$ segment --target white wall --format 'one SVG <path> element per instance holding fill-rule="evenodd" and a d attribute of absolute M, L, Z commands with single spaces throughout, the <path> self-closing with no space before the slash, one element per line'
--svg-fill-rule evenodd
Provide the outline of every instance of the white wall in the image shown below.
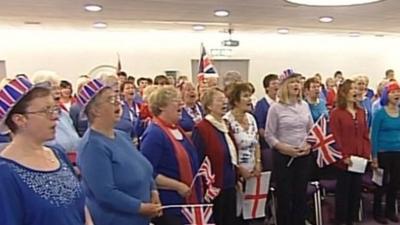
<path fill-rule="evenodd" d="M 220 47 L 220 41 L 226 38 L 226 34 L 206 32 L 202 33 L 186 32 L 139 31 L 121 32 L 62 30 L 53 31 L 35 30 L 0 29 L 0 60 L 6 60 L 8 77 L 20 73 L 30 74 L 40 69 L 48 69 L 56 71 L 70 81 L 74 81 L 81 74 L 85 74 L 96 66 L 104 64 L 116 65 L 117 60 L 116 53 L 120 52 L 123 69 L 130 74 L 152 76 L 163 72 L 168 69 L 179 70 L 181 74 L 190 74 L 190 60 L 198 58 L 200 53 L 200 42 L 204 43 L 208 49 Z M 370 77 L 373 88 L 383 76 L 384 71 L 390 67 L 400 72 L 400 50 L 398 37 L 360 37 L 356 38 L 328 35 L 284 35 L 253 33 L 235 33 L 233 38 L 241 40 L 240 46 L 233 49 L 231 58 L 250 59 L 249 79 L 256 85 L 258 97 L 262 95 L 261 82 L 264 75 L 271 72 L 278 73 L 287 68 L 291 68 L 309 77 L 319 71 L 324 77 L 330 76 L 338 69 L 343 71 L 345 75 L 366 74 Z"/>

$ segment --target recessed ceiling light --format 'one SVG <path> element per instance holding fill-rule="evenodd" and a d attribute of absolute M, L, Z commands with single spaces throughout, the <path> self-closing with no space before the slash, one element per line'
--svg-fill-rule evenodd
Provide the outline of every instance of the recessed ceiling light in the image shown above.
<path fill-rule="evenodd" d="M 214 15 L 218 17 L 226 17 L 230 15 L 230 12 L 227 10 L 216 10 L 215 12 L 214 10 Z"/>
<path fill-rule="evenodd" d="M 279 34 L 288 34 L 289 33 L 289 29 L 287 28 L 278 28 L 277 31 Z"/>
<path fill-rule="evenodd" d="M 24 24 L 27 25 L 41 25 L 41 22 L 35 21 L 25 21 Z"/>
<path fill-rule="evenodd" d="M 84 7 L 86 11 L 91 12 L 98 12 L 102 10 L 104 8 L 100 5 L 92 4 L 87 4 L 89 5 L 85 5 Z"/>
<path fill-rule="evenodd" d="M 311 6 L 342 6 L 359 5 L 373 3 L 379 2 L 384 0 L 285 0 L 288 2 L 296 4 Z"/>
<path fill-rule="evenodd" d="M 329 23 L 333 22 L 334 18 L 333 20 L 333 17 L 329 16 L 323 16 L 319 18 L 319 21 L 322 23 Z"/>
<path fill-rule="evenodd" d="M 107 28 L 108 24 L 107 26 L 107 23 L 103 22 L 95 22 L 94 24 L 93 22 L 93 27 L 96 28 L 102 29 Z"/>
<path fill-rule="evenodd" d="M 350 32 L 349 35 L 351 37 L 360 37 L 360 33 L 358 32 Z"/>
<path fill-rule="evenodd" d="M 192 26 L 192 29 L 195 31 L 201 31 L 205 30 L 205 26 L 200 24 L 196 24 Z"/>

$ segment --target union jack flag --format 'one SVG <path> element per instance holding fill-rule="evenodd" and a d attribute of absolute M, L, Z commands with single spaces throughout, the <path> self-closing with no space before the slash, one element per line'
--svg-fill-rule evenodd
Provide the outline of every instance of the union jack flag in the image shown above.
<path fill-rule="evenodd" d="M 207 55 L 206 50 L 203 44 L 201 46 L 201 54 L 199 63 L 199 67 L 198 76 L 197 74 L 198 81 L 202 81 L 205 79 L 203 78 L 212 77 L 217 77 L 218 75 L 218 74 L 209 56 Z"/>
<path fill-rule="evenodd" d="M 206 180 L 206 184 L 209 185 L 215 182 L 215 176 L 216 175 L 212 174 L 211 167 L 211 163 L 208 157 L 205 157 L 205 158 L 198 171 L 198 174 L 201 174 L 204 178 Z"/>
<path fill-rule="evenodd" d="M 215 187 L 211 184 L 207 186 L 206 192 L 204 198 L 205 201 L 210 202 L 215 198 L 217 197 L 220 192 L 220 188 Z"/>
<path fill-rule="evenodd" d="M 183 207 L 181 211 L 189 223 L 189 224 L 186 225 L 214 225 L 209 223 L 212 213 L 212 205 L 191 205 L 189 206 Z"/>
<path fill-rule="evenodd" d="M 317 160 L 317 165 L 321 168 L 329 165 L 341 159 L 343 155 L 335 149 L 335 141 L 333 135 L 329 130 L 327 125 L 327 121 L 325 116 L 321 116 L 314 125 L 311 130 L 307 138 L 307 142 L 311 144 L 313 151 L 318 151 Z"/>

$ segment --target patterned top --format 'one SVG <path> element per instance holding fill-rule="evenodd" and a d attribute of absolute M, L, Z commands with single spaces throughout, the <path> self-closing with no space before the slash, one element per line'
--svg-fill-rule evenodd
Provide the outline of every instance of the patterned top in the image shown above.
<path fill-rule="evenodd" d="M 245 113 L 249 124 L 249 127 L 246 131 L 234 117 L 231 110 L 223 117 L 227 121 L 235 139 L 236 144 L 238 148 L 238 156 L 239 164 L 250 171 L 254 170 L 255 162 L 255 157 L 256 147 L 258 143 L 258 137 L 257 139 L 258 130 L 256 121 L 253 115 L 249 113 Z"/>
<path fill-rule="evenodd" d="M 52 225 L 56 224 L 65 225 L 80 225 L 84 224 L 84 206 L 85 202 L 83 192 L 78 180 L 74 174 L 72 168 L 68 162 L 66 157 L 59 150 L 53 149 L 53 151 L 57 157 L 60 163 L 60 168 L 50 171 L 39 171 L 28 168 L 12 160 L 0 157 L 0 224 L 15 225 Z"/>

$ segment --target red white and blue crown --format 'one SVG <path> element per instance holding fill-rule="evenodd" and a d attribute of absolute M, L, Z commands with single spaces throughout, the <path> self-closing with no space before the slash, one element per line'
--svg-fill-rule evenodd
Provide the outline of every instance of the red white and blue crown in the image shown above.
<path fill-rule="evenodd" d="M 10 81 L 1 89 L 0 90 L 0 131 L 4 131 L 8 130 L 6 126 L 5 125 L 5 121 L 7 117 L 15 105 L 28 93 L 34 88 L 34 86 L 28 79 L 21 77 L 16 78 Z"/>
<path fill-rule="evenodd" d="M 282 83 L 288 79 L 289 77 L 290 79 L 293 75 L 297 75 L 296 74 L 292 69 L 287 69 L 283 71 L 279 78 L 280 82 Z"/>
<path fill-rule="evenodd" d="M 83 86 L 78 94 L 77 99 L 81 107 L 81 111 L 84 112 L 89 102 L 102 90 L 107 87 L 105 84 L 98 79 L 94 79 L 92 80 L 91 80 Z"/>

